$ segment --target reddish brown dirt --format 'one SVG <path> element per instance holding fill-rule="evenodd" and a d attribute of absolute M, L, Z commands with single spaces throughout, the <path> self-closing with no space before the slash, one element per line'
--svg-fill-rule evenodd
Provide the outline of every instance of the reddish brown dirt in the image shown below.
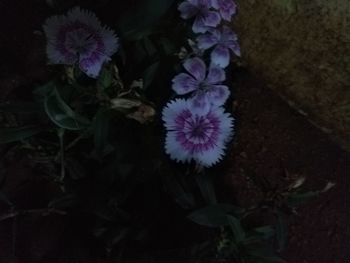
<path fill-rule="evenodd" d="M 260 197 L 260 189 L 252 183 L 247 182 L 246 176 L 254 175 L 273 184 L 278 184 L 283 181 L 286 171 L 291 175 L 303 176 L 307 178 L 306 189 L 320 189 L 329 181 L 336 182 L 336 187 L 318 198 L 298 208 L 298 216 L 291 218 L 289 246 L 282 256 L 290 263 L 337 263 L 350 262 L 350 192 L 350 155 L 342 150 L 326 136 L 293 110 L 261 82 L 244 72 L 239 72 L 234 76 L 236 99 L 234 111 L 237 118 L 235 144 L 229 158 L 230 168 L 225 180 L 232 188 L 240 203 L 247 204 Z M 13 1 L 8 0 L 0 2 L 2 12 L 0 28 L 2 33 L 0 39 L 1 60 L 0 71 L 1 99 L 7 97 L 15 87 L 29 86 L 33 83 L 41 81 L 46 78 L 42 36 L 32 33 L 40 28 L 43 21 L 50 11 L 45 5 L 45 1 Z M 95 243 L 87 238 L 79 229 L 72 230 L 66 227 L 68 219 L 58 217 L 54 220 L 47 216 L 44 221 L 30 217 L 20 223 L 21 227 L 16 230 L 16 254 L 21 256 L 14 256 L 11 233 L 13 233 L 12 224 L 3 221 L 0 225 L 0 263 L 18 262 L 22 263 L 37 262 L 64 262 L 63 254 L 76 262 L 101 262 L 91 248 L 96 247 Z M 18 163 L 6 164 L 7 168 L 4 172 L 10 180 L 6 186 L 8 192 L 26 208 L 35 208 L 42 207 L 46 201 L 45 197 L 52 187 L 46 181 L 37 181 L 30 172 L 30 164 L 25 159 Z M 5 211 L 1 206 L 0 211 Z"/>
<path fill-rule="evenodd" d="M 245 176 L 256 176 L 260 182 L 268 182 L 273 185 L 281 185 L 286 179 L 286 175 L 307 177 L 305 188 L 314 190 L 321 189 L 329 182 L 337 183 L 335 188 L 315 199 L 301 206 L 298 210 L 298 216 L 292 217 L 290 223 L 290 235 L 288 247 L 283 256 L 291 263 L 331 263 L 350 262 L 350 213 L 348 207 L 350 207 L 350 154 L 342 150 L 325 135 L 292 109 L 270 90 L 266 88 L 262 82 L 253 78 L 250 74 L 242 72 L 235 77 L 236 103 L 237 129 L 236 142 L 232 154 L 232 166 L 227 180 L 229 185 L 231 183 L 240 202 L 247 205 L 258 199 L 261 195 L 260 188 L 251 182 L 246 180 Z"/>

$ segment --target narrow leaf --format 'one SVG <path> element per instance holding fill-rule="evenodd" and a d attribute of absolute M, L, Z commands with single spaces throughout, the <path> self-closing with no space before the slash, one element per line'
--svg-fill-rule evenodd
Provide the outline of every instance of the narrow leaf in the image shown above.
<path fill-rule="evenodd" d="M 286 217 L 283 213 L 279 212 L 277 215 L 276 233 L 276 237 L 279 251 L 281 251 L 286 247 L 287 239 L 288 228 L 287 225 Z"/>
<path fill-rule="evenodd" d="M 168 176 L 164 177 L 164 185 L 166 189 L 169 193 L 182 208 L 187 209 L 193 208 L 195 205 L 195 200 L 192 194 L 188 192 L 186 192 L 182 185 L 173 177 L 175 176 Z"/>
<path fill-rule="evenodd" d="M 86 128 L 90 125 L 90 121 L 84 117 L 76 113 L 64 102 L 56 88 L 50 94 L 46 96 L 44 104 L 46 113 L 55 124 L 60 127 L 69 130 L 80 130 Z"/>
<path fill-rule="evenodd" d="M 240 221 L 236 218 L 234 216 L 228 215 L 227 214 L 227 219 L 230 227 L 232 231 L 236 242 L 238 243 L 242 242 L 245 238 L 245 232 L 241 225 Z"/>
<path fill-rule="evenodd" d="M 32 126 L 25 126 L 27 127 L 9 128 L 0 128 L 0 143 L 8 143 L 22 140 L 32 136 L 42 131 L 43 131 L 43 129 L 38 127 Z"/>
<path fill-rule="evenodd" d="M 146 89 L 151 85 L 155 77 L 157 72 L 160 65 L 160 62 L 158 61 L 152 64 L 144 71 L 142 75 L 143 83 L 143 88 Z"/>
<path fill-rule="evenodd" d="M 105 109 L 102 109 L 97 112 L 92 125 L 93 126 L 94 140 L 95 148 L 97 156 L 102 156 L 108 142 L 109 129 L 110 125 L 110 117 L 109 111 Z"/>
<path fill-rule="evenodd" d="M 210 227 L 218 227 L 230 225 L 230 222 L 229 213 L 233 213 L 236 211 L 236 207 L 230 205 L 224 204 L 217 204 L 213 205 L 210 205 L 206 207 L 197 210 L 191 213 L 188 217 L 189 219 L 198 224 Z"/>
<path fill-rule="evenodd" d="M 217 203 L 215 191 L 211 178 L 206 173 L 202 173 L 200 174 L 196 174 L 195 178 L 198 186 L 205 201 L 209 204 L 213 204 Z"/>

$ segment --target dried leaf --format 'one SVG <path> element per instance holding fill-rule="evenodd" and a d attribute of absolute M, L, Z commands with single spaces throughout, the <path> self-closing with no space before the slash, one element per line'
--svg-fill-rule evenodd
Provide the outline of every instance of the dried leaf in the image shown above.
<path fill-rule="evenodd" d="M 125 116 L 131 119 L 133 119 L 143 124 L 153 120 L 154 115 L 155 117 L 156 112 L 154 108 L 150 106 L 145 104 L 141 104 L 136 111 Z"/>

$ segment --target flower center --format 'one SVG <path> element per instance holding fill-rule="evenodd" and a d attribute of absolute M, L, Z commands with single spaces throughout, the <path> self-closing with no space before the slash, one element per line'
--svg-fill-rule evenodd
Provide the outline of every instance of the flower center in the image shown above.
<path fill-rule="evenodd" d="M 210 86 L 206 81 L 202 81 L 199 85 L 199 90 L 203 92 L 207 92 L 210 88 Z"/>
<path fill-rule="evenodd" d="M 201 139 L 202 141 L 202 142 L 207 140 L 211 133 L 211 126 L 209 122 L 207 121 L 202 117 L 196 116 L 194 120 L 192 120 L 191 130 L 189 132 L 189 137 L 192 138 Z"/>
<path fill-rule="evenodd" d="M 70 32 L 67 32 L 66 41 L 66 47 L 73 53 L 81 54 L 85 54 L 95 49 L 97 43 L 96 42 L 94 38 L 93 34 L 83 29 L 78 29 Z"/>

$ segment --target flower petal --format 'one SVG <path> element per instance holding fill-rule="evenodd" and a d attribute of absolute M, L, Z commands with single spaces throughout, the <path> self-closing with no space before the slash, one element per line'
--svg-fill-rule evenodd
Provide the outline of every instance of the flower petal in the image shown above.
<path fill-rule="evenodd" d="M 209 28 L 209 27 L 205 25 L 204 20 L 205 22 L 205 18 L 201 15 L 197 15 L 195 19 L 193 24 L 192 29 L 194 33 L 205 33 Z"/>
<path fill-rule="evenodd" d="M 64 64 L 71 65 L 76 62 L 78 58 L 76 54 L 68 51 L 62 47 L 63 43 L 62 44 L 59 38 L 60 31 L 67 23 L 65 16 L 55 16 L 48 18 L 43 26 L 44 31 L 47 39 L 47 45 L 46 50 L 49 62 L 53 64 Z"/>
<path fill-rule="evenodd" d="M 70 24 L 71 23 L 77 22 L 82 23 L 90 27 L 96 31 L 100 30 L 102 26 L 100 21 L 95 14 L 87 10 L 83 9 L 79 7 L 75 7 L 71 9 L 70 9 L 67 14 L 67 22 L 68 20 Z"/>
<path fill-rule="evenodd" d="M 189 109 L 189 104 L 187 100 L 181 99 L 177 99 L 168 103 L 164 108 L 162 114 L 162 120 L 164 121 L 166 129 L 169 130 L 176 130 L 176 117 L 178 113 L 185 109 Z"/>
<path fill-rule="evenodd" d="M 166 133 L 165 146 L 165 150 L 168 155 L 170 155 L 170 158 L 177 161 L 178 162 L 187 163 L 185 162 L 190 162 L 192 158 L 190 151 L 189 151 L 183 147 L 179 141 L 178 136 L 179 136 L 177 132 L 175 131 L 170 131 Z"/>
<path fill-rule="evenodd" d="M 210 167 L 221 161 L 225 153 L 224 152 L 224 145 L 220 143 L 221 144 L 217 144 L 216 147 L 211 147 L 204 151 L 198 152 L 195 154 L 194 159 L 197 163 L 205 167 Z"/>
<path fill-rule="evenodd" d="M 239 45 L 238 42 L 235 42 L 231 44 L 230 43 L 229 47 L 234 54 L 239 57 L 241 56 L 241 50 Z"/>
<path fill-rule="evenodd" d="M 207 92 L 208 99 L 212 105 L 218 106 L 222 106 L 226 101 L 228 98 L 230 94 L 230 92 L 227 86 L 223 85 L 213 85 Z"/>
<path fill-rule="evenodd" d="M 199 91 L 195 93 L 193 97 L 191 97 L 189 101 L 192 112 L 196 114 L 201 116 L 207 114 L 210 110 L 210 103 L 207 96 L 205 92 Z"/>
<path fill-rule="evenodd" d="M 199 84 L 198 81 L 188 74 L 184 73 L 181 73 L 179 74 L 173 78 L 172 82 L 173 82 L 172 88 L 177 94 L 181 95 L 186 94 L 195 90 L 199 88 Z"/>
<path fill-rule="evenodd" d="M 198 13 L 198 10 L 196 6 L 190 3 L 186 2 L 182 2 L 178 7 L 178 11 L 179 10 L 181 14 L 179 15 L 184 19 L 188 19 L 194 16 Z"/>
<path fill-rule="evenodd" d="M 223 37 L 224 41 L 234 40 L 235 42 L 238 39 L 236 34 L 235 34 L 231 28 L 225 25 L 224 27 L 223 25 L 221 32 L 223 33 L 221 33 Z"/>
<path fill-rule="evenodd" d="M 193 76 L 195 77 L 195 79 L 199 81 L 203 81 L 205 78 L 206 70 L 206 66 L 203 60 L 197 57 L 193 58 L 191 58 L 186 60 L 183 65 L 186 70 Z"/>
<path fill-rule="evenodd" d="M 104 54 L 110 57 L 111 56 L 117 51 L 119 47 L 119 43 L 118 39 L 113 30 L 109 29 L 108 27 L 104 27 L 101 31 L 101 33 L 104 45 Z"/>
<path fill-rule="evenodd" d="M 212 64 L 217 65 L 223 68 L 225 68 L 229 65 L 230 57 L 229 49 L 226 47 L 222 45 L 217 45 L 211 54 L 211 60 Z"/>
<path fill-rule="evenodd" d="M 209 113 L 214 114 L 220 116 L 220 122 L 219 126 L 220 132 L 218 140 L 218 142 L 225 144 L 229 141 L 230 141 L 233 135 L 234 119 L 229 113 L 225 113 L 223 107 L 212 107 L 211 112 Z"/>
<path fill-rule="evenodd" d="M 200 0 L 187 0 L 188 2 L 195 6 L 197 6 L 201 3 L 198 1 L 202 1 Z"/>
<path fill-rule="evenodd" d="M 203 34 L 197 37 L 197 39 L 198 47 L 205 50 L 210 48 L 216 44 L 218 43 L 219 39 L 214 36 L 215 35 L 211 34 L 206 33 L 208 34 Z"/>
<path fill-rule="evenodd" d="M 204 25 L 210 27 L 215 27 L 220 24 L 221 18 L 219 14 L 217 12 L 213 11 L 209 11 L 205 14 L 204 19 Z"/>
<path fill-rule="evenodd" d="M 206 80 L 207 83 L 212 84 L 217 84 L 222 82 L 226 79 L 226 75 L 224 70 L 220 67 L 216 65 L 211 65 L 213 66 L 210 66 L 208 74 Z"/>
<path fill-rule="evenodd" d="M 232 17 L 236 12 L 237 7 L 236 3 L 232 0 L 212 0 L 212 6 L 220 12 L 222 18 L 227 21 L 230 21 Z"/>
<path fill-rule="evenodd" d="M 87 75 L 92 78 L 97 78 L 101 70 L 104 63 L 109 61 L 111 59 L 110 58 L 102 54 L 98 53 L 94 53 L 87 57 L 81 57 L 79 62 L 79 66 L 82 71 Z"/>

